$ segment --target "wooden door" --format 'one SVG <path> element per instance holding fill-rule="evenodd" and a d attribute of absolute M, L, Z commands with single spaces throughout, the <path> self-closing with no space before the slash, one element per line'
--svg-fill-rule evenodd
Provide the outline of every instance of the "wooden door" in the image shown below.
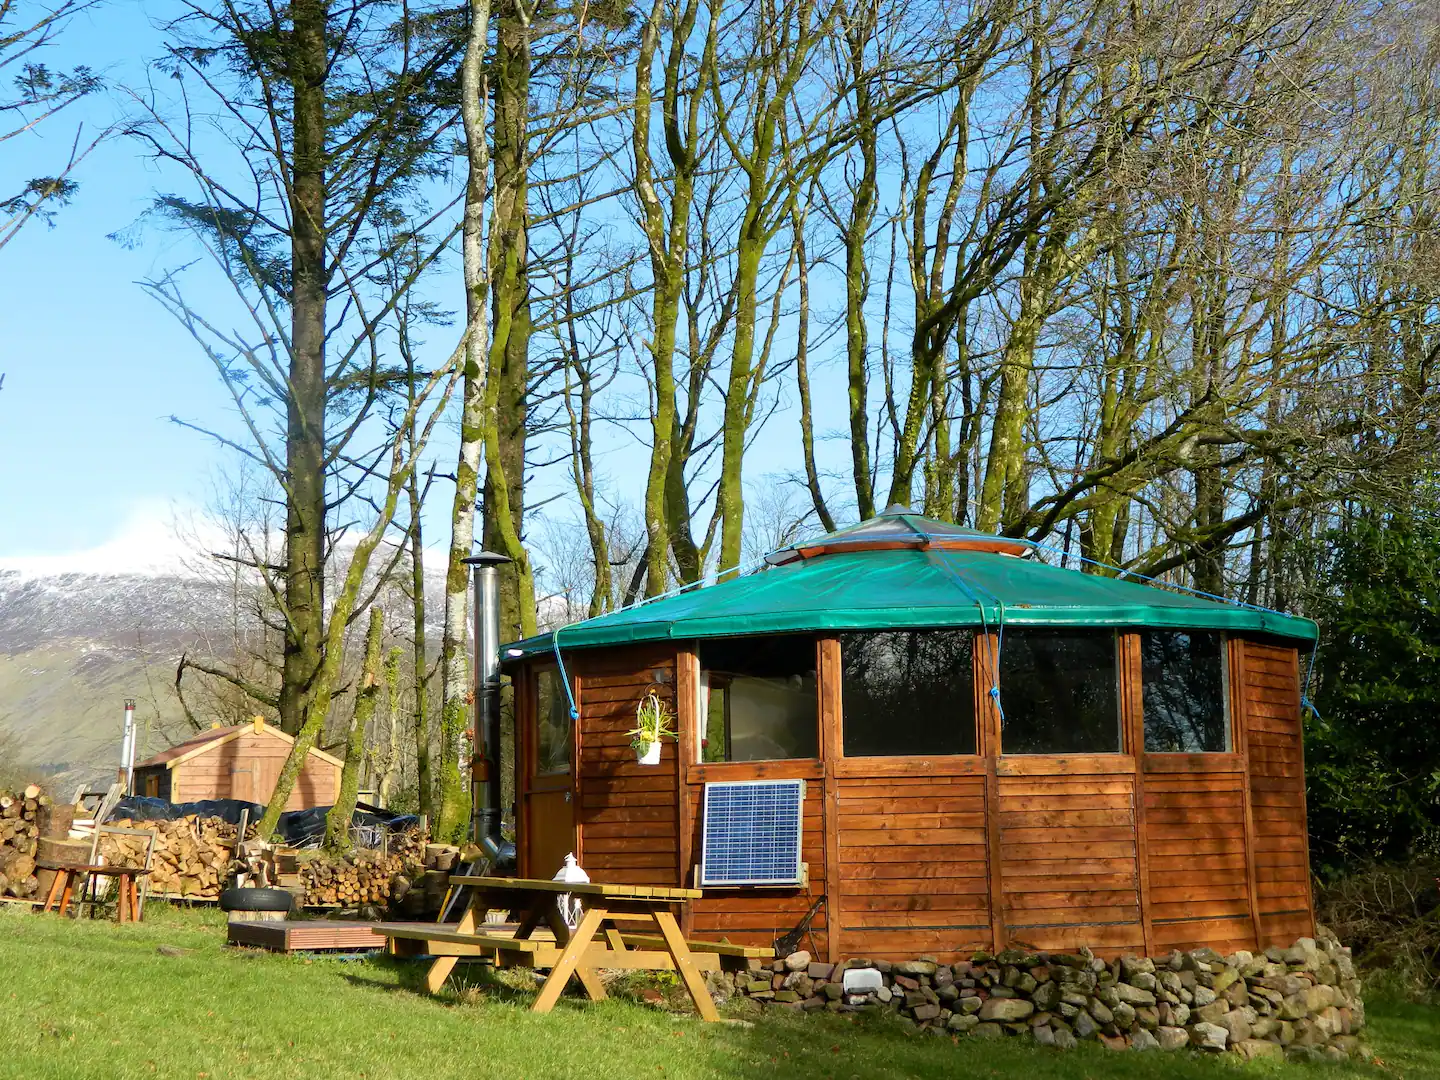
<path fill-rule="evenodd" d="M 242 762 L 236 762 L 230 766 L 230 781 L 229 798 L 237 800 L 263 803 L 268 801 L 270 790 L 264 790 L 262 795 L 263 778 L 258 775 L 257 762 L 253 759 Z"/>
<path fill-rule="evenodd" d="M 524 763 L 521 874 L 533 878 L 551 878 L 561 869 L 566 854 L 575 850 L 574 780 L 575 774 L 575 727 L 570 718 L 570 700 L 557 668 L 549 665 L 532 671 L 523 704 L 524 730 L 522 759 Z"/>

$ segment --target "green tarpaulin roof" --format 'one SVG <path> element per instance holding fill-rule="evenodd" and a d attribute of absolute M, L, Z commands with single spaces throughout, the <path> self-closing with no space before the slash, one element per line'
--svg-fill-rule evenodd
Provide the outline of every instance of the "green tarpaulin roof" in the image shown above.
<path fill-rule="evenodd" d="M 1051 566 L 1036 558 L 965 549 L 966 537 L 988 544 L 1000 539 L 909 514 L 886 512 L 861 533 L 849 529 L 772 555 L 763 570 L 561 628 L 558 639 L 561 649 L 772 633 L 950 627 L 1134 627 L 1206 629 L 1271 634 L 1309 642 L 1317 637 L 1317 626 L 1310 620 L 1212 600 L 1151 585 Z M 552 636 L 546 633 L 505 648 L 501 656 L 508 660 L 552 649 Z M 847 551 L 844 544 L 869 545 L 879 542 L 910 545 Z"/>

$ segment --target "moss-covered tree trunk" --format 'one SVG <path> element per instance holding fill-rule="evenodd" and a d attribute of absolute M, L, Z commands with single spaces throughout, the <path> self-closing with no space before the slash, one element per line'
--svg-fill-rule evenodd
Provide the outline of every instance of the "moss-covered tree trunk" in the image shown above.
<path fill-rule="evenodd" d="M 324 847 L 328 852 L 337 853 L 350 849 L 350 826 L 358 795 L 360 777 L 366 754 L 368 728 L 374 716 L 383 685 L 380 675 L 383 611 L 378 605 L 371 608 L 362 663 L 359 688 L 348 735 L 339 791 L 334 803 L 327 814 Z"/>
<path fill-rule="evenodd" d="M 414 689 L 412 717 L 416 759 L 418 809 L 422 815 L 434 815 L 434 789 L 431 758 L 432 736 L 427 678 L 428 668 L 426 623 L 427 609 L 422 518 L 422 503 L 418 477 L 412 474 L 408 488 L 410 515 L 412 648 L 411 653 L 412 680 Z"/>
<path fill-rule="evenodd" d="M 652 360 L 654 407 L 651 424 L 652 446 L 644 499 L 647 546 L 646 595 L 657 596 L 668 587 L 670 553 L 676 531 L 671 515 L 676 508 L 668 490 L 677 452 L 677 413 L 674 362 L 689 246 L 689 228 L 698 158 L 699 125 L 716 43 L 718 8 L 712 13 L 704 44 L 705 57 L 696 75 L 699 85 L 689 89 L 684 84 L 684 57 L 697 21 L 700 4 L 693 0 L 673 9 L 668 35 L 670 46 L 665 62 L 661 95 L 661 113 L 670 174 L 668 207 L 656 183 L 651 148 L 654 64 L 668 5 L 664 0 L 655 0 L 641 36 L 635 67 L 635 118 L 632 142 L 635 193 L 640 204 L 652 271 L 650 352 Z"/>
<path fill-rule="evenodd" d="M 536 625 L 533 574 L 523 542 L 525 464 L 528 412 L 528 352 L 531 334 L 528 234 L 528 155 L 531 58 L 531 20 L 539 15 L 523 12 L 511 1 L 499 10 L 492 63 L 494 115 L 492 164 L 494 189 L 489 245 L 492 332 L 485 392 L 485 443 L 484 536 L 486 546 L 513 560 L 500 573 L 501 640 L 534 634 Z"/>
<path fill-rule="evenodd" d="M 857 8 L 853 16 L 840 22 L 853 88 L 855 143 L 860 155 L 859 173 L 854 185 L 850 213 L 843 230 L 845 254 L 847 386 L 852 475 L 858 516 L 862 521 L 875 515 L 868 429 L 869 365 L 867 303 L 871 281 L 866 249 L 877 206 L 879 125 L 871 83 L 871 63 L 866 51 L 875 31 L 875 9 L 867 5 Z"/>
<path fill-rule="evenodd" d="M 292 736 L 299 730 L 314 691 L 324 637 L 325 490 L 327 385 L 326 370 L 326 325 L 328 272 L 326 248 L 326 80 L 328 63 L 326 29 L 329 8 L 325 0 L 297 0 L 292 6 L 293 28 L 287 72 L 293 97 L 293 158 L 289 189 L 291 229 L 291 333 L 286 421 L 285 634 L 278 708 L 281 729 Z"/>
<path fill-rule="evenodd" d="M 471 0 L 470 32 L 462 70 L 462 110 L 467 150 L 467 181 L 462 227 L 462 258 L 466 297 L 467 337 L 465 342 L 460 440 L 457 458 L 445 592 L 444 625 L 441 650 L 442 698 L 440 789 L 434 836 L 445 840 L 457 838 L 469 816 L 468 762 L 461 762 L 461 741 L 469 721 L 472 692 L 471 668 L 467 654 L 470 571 L 464 560 L 472 555 L 481 453 L 485 435 L 485 398 L 489 337 L 488 282 L 484 236 L 484 218 L 489 172 L 489 148 L 486 128 L 487 94 L 484 64 L 490 19 L 490 0 Z"/>
<path fill-rule="evenodd" d="M 460 360 L 458 352 L 432 374 L 423 390 L 416 394 L 397 426 L 388 464 L 386 489 L 373 524 L 356 545 L 337 595 L 328 612 L 321 664 L 314 680 L 314 691 L 258 827 L 261 837 L 272 835 L 307 758 L 322 733 L 343 663 L 345 630 L 353 616 L 375 552 L 392 525 L 401 492 L 406 485 L 454 391 Z M 420 410 L 434 404 L 414 442 L 408 439 L 410 428 L 421 424 Z"/>

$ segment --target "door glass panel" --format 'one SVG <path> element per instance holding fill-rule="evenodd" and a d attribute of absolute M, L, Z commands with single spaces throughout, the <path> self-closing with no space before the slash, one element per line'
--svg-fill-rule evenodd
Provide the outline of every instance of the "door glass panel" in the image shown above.
<path fill-rule="evenodd" d="M 570 773 L 572 726 L 569 714 L 569 701 L 557 670 L 551 669 L 539 672 L 537 678 L 536 711 L 536 775 L 557 775 Z"/>

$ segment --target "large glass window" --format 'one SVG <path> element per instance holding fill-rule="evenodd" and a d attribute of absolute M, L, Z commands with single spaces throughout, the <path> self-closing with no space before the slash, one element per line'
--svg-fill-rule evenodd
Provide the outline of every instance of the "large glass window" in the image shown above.
<path fill-rule="evenodd" d="M 1148 630 L 1141 633 L 1142 689 L 1145 751 L 1154 753 L 1177 752 L 1225 752 L 1229 750 L 1224 638 L 1219 632 Z"/>
<path fill-rule="evenodd" d="M 568 774 L 570 767 L 573 727 L 569 713 L 569 700 L 557 669 L 540 670 L 537 677 L 536 716 L 536 775 Z"/>
<path fill-rule="evenodd" d="M 969 630 L 909 630 L 839 635 L 842 667 L 843 747 L 845 756 L 956 755 L 975 754 L 976 744 L 974 700 L 973 633 Z"/>
<path fill-rule="evenodd" d="M 1121 751 L 1115 634 L 1109 631 L 1005 629 L 1000 654 L 1000 684 L 1003 715 L 1001 749 L 1004 754 L 1050 754 L 1115 753 Z"/>
<path fill-rule="evenodd" d="M 701 669 L 699 707 L 701 759 L 708 762 L 745 761 L 818 757 L 818 718 L 815 638 L 799 635 L 773 635 L 702 642 L 698 651 Z"/>

